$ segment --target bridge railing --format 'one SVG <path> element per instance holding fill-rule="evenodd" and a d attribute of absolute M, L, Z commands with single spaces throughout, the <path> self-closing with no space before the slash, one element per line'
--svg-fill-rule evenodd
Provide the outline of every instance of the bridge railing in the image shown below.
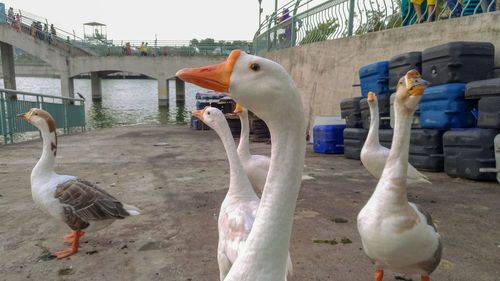
<path fill-rule="evenodd" d="M 20 10 L 14 10 L 14 13 L 20 15 L 20 27 L 22 31 L 31 35 L 36 39 L 48 41 L 48 42 L 53 44 L 57 44 L 59 48 L 63 49 L 67 49 L 68 51 L 72 48 L 76 48 L 82 50 L 85 44 L 83 39 L 76 35 L 74 31 L 71 33 L 57 27 L 50 23 L 47 19 L 19 9 Z"/>
<path fill-rule="evenodd" d="M 56 123 L 56 128 L 61 129 L 65 134 L 70 132 L 72 128 L 84 130 L 86 125 L 85 118 L 84 99 L 69 98 L 58 96 L 46 95 L 6 89 L 0 89 L 0 131 L 3 136 L 3 143 L 7 144 L 8 142 L 13 143 L 16 138 L 15 134 L 39 130 L 29 123 L 16 117 L 17 114 L 25 113 L 32 108 L 42 108 L 52 115 Z"/>
<path fill-rule="evenodd" d="M 32 35 L 36 39 L 47 41 L 50 43 L 57 44 L 59 48 L 70 50 L 75 48 L 86 53 L 103 56 L 140 55 L 140 47 L 142 43 L 147 44 L 147 54 L 156 56 L 167 55 L 180 55 L 184 56 L 197 55 L 226 55 L 235 49 L 240 49 L 246 51 L 250 51 L 253 42 L 246 40 L 216 41 L 204 40 L 199 41 L 195 40 L 96 40 L 86 40 L 76 35 L 75 31 L 68 32 L 52 24 L 47 18 L 39 16 L 23 10 L 18 9 L 13 12 L 20 15 L 20 26 L 22 31 Z"/>
<path fill-rule="evenodd" d="M 261 23 L 253 41 L 253 52 L 258 54 L 272 50 L 291 47 L 325 40 L 345 37 L 414 24 L 418 17 L 413 4 L 408 0 L 329 0 L 310 8 L 309 7 L 314 1 L 292 0 L 270 15 Z M 419 23 L 444 20 L 454 17 L 459 17 L 482 13 L 482 9 L 495 12 L 499 3 L 495 0 L 462 0 L 454 0 L 438 1 L 431 10 L 427 4 L 427 0 L 424 0 L 421 6 L 421 16 Z"/>
<path fill-rule="evenodd" d="M 252 46 L 252 41 L 239 40 L 229 41 L 209 42 L 207 43 L 201 42 L 194 43 L 189 40 L 147 40 L 143 41 L 135 40 L 108 40 L 108 44 L 94 45 L 87 44 L 85 48 L 90 50 L 94 53 L 103 56 L 107 55 L 111 56 L 134 55 L 141 55 L 141 45 L 146 43 L 146 52 L 148 56 L 177 55 L 187 56 L 194 55 L 228 55 L 233 49 L 240 49 L 247 52 Z"/>

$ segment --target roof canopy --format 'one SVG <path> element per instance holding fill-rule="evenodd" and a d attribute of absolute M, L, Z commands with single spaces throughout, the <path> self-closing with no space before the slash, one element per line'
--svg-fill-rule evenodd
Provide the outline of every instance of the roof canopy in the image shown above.
<path fill-rule="evenodd" d="M 88 22 L 90 23 L 85 23 L 82 25 L 97 26 L 106 26 L 106 24 L 104 24 L 96 22 Z"/>

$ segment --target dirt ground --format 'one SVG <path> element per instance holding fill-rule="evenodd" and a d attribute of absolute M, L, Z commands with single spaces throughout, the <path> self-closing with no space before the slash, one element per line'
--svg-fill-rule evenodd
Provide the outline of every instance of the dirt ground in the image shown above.
<path fill-rule="evenodd" d="M 229 182 L 228 162 L 221 142 L 213 131 L 195 131 L 185 127 L 167 126 L 135 126 L 99 130 L 59 137 L 58 157 L 56 171 L 61 174 L 70 174 L 94 182 L 120 199 L 141 209 L 142 215 L 116 222 L 106 229 L 84 235 L 79 253 L 61 260 L 47 259 L 47 254 L 65 248 L 61 238 L 70 228 L 51 218 L 33 203 L 30 192 L 30 172 L 41 153 L 41 141 L 37 140 L 0 147 L 0 280 L 193 280 L 218 280 L 218 269 L 216 257 L 217 237 L 217 215 Z M 344 281 L 373 280 L 373 267 L 363 252 L 356 226 L 356 216 L 371 194 L 376 183 L 359 161 L 346 159 L 341 155 L 316 154 L 308 144 L 304 173 L 314 178 L 303 182 L 297 205 L 290 250 L 295 274 L 291 281 L 312 281 L 337 280 Z M 433 185 L 409 188 L 409 200 L 420 204 L 432 214 L 441 234 L 444 247 L 442 263 L 432 276 L 432 280 L 465 281 L 500 281 L 500 184 L 479 182 L 450 178 L 445 173 L 426 173 Z M 270 145 L 265 143 L 252 143 L 252 153 L 269 155 Z M 395 280 L 396 274 L 387 271 L 384 280 Z M 168 145 L 154 146 L 162 141 Z M 414 281 L 421 280 L 416 276 L 412 276 Z"/>

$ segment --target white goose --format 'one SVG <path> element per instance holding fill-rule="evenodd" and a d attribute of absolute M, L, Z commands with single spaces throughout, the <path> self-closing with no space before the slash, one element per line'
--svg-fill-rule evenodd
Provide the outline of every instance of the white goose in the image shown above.
<path fill-rule="evenodd" d="M 117 219 L 122 219 L 130 215 L 139 215 L 137 208 L 122 203 L 105 191 L 90 183 L 72 176 L 55 174 L 54 168 L 57 145 L 56 126 L 54 120 L 50 114 L 42 109 L 33 108 L 26 113 L 17 115 L 17 117 L 28 121 L 41 131 L 43 142 L 43 152 L 38 162 L 31 172 L 31 189 L 34 202 L 54 217 L 66 223 L 73 230 L 62 239 L 67 243 L 72 243 L 72 248 L 59 251 L 53 254 L 59 258 L 63 258 L 76 253 L 79 247 L 79 238 L 86 232 L 102 229 Z"/>
<path fill-rule="evenodd" d="M 390 149 L 380 145 L 379 138 L 379 118 L 378 101 L 373 92 L 369 92 L 367 99 L 370 111 L 370 126 L 369 131 L 361 152 L 360 158 L 364 166 L 375 178 L 379 179 L 382 174 Z M 407 179 L 407 184 L 430 184 L 428 177 L 427 177 L 421 173 L 410 164 L 408 164 Z"/>
<path fill-rule="evenodd" d="M 269 60 L 234 50 L 225 62 L 217 65 L 192 69 L 185 69 L 178 71 L 176 75 L 183 80 L 203 87 L 229 93 L 235 101 L 255 113 L 266 122 L 270 130 L 272 140 L 271 161 L 270 168 L 255 221 L 244 248 L 233 265 L 224 281 L 286 280 L 286 269 L 294 212 L 301 182 L 301 176 L 304 163 L 306 134 L 305 121 L 302 100 L 292 80 L 282 66 Z"/>
<path fill-rule="evenodd" d="M 412 116 L 420 101 L 423 91 L 428 83 L 420 78 L 420 74 L 415 70 L 411 70 L 399 81 L 394 105 L 395 113 L 395 125 L 392 146 L 384 170 L 375 190 L 371 197 L 358 215 L 358 230 L 361 237 L 364 250 L 376 267 L 375 281 L 381 281 L 385 269 L 407 274 L 421 274 L 421 281 L 430 281 L 429 274 L 433 272 L 440 262 L 442 247 L 439 235 L 430 215 L 417 205 L 407 201 L 407 179 L 410 133 Z"/>
<path fill-rule="evenodd" d="M 240 119 L 241 125 L 241 130 L 239 144 L 237 150 L 238 155 L 242 163 L 249 180 L 253 188 L 258 192 L 262 192 L 265 184 L 270 164 L 270 159 L 268 156 L 260 155 L 253 155 L 250 153 L 249 140 L 249 128 L 248 109 L 242 107 L 238 103 L 234 112 L 238 114 Z"/>
<path fill-rule="evenodd" d="M 224 199 L 219 213 L 218 224 L 219 235 L 218 250 L 218 261 L 221 281 L 224 279 L 241 251 L 242 251 L 255 219 L 260 200 L 257 196 L 251 185 L 240 160 L 238 157 L 234 141 L 229 127 L 224 115 L 218 108 L 206 107 L 205 109 L 193 111 L 193 114 L 214 130 L 219 136 L 224 145 L 229 162 L 230 168 L 230 180 L 228 192 Z M 289 256 L 287 264 L 289 274 L 292 275 L 292 264 Z"/>

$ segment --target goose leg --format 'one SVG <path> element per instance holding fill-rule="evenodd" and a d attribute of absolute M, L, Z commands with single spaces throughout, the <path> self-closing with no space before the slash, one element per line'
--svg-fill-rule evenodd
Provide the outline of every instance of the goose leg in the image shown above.
<path fill-rule="evenodd" d="M 421 281 L 430 281 L 430 277 L 428 276 L 421 276 Z"/>
<path fill-rule="evenodd" d="M 83 237 L 84 232 L 80 230 L 78 230 L 73 232 L 73 236 L 72 247 L 70 248 L 59 251 L 53 254 L 55 256 L 59 259 L 64 258 L 73 254 L 77 252 L 79 247 L 79 240 L 82 235 Z"/>
<path fill-rule="evenodd" d="M 69 233 L 62 238 L 65 243 L 72 244 L 74 239 L 74 232 L 76 231 L 70 231 Z M 81 237 L 84 236 L 84 232 L 82 230 L 80 238 Z"/>
<path fill-rule="evenodd" d="M 376 270 L 375 275 L 375 281 L 382 281 L 384 273 L 383 270 Z"/>

